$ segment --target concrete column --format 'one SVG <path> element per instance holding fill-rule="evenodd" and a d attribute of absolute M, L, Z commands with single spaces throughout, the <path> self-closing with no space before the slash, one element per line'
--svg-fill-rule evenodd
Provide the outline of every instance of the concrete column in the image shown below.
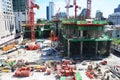
<path fill-rule="evenodd" d="M 83 35 L 83 31 L 80 32 L 80 36 L 82 39 Z"/>
<path fill-rule="evenodd" d="M 70 40 L 68 38 L 68 57 L 70 57 Z"/>
<path fill-rule="evenodd" d="M 83 42 L 81 40 L 80 47 L 80 56 L 82 60 L 83 47 Z"/>
<path fill-rule="evenodd" d="M 96 43 L 96 53 L 95 51 L 97 57 L 98 47 L 98 40 Z"/>
<path fill-rule="evenodd" d="M 80 55 L 82 59 L 83 47 L 83 42 L 81 40 L 80 45 Z M 83 35 L 83 31 L 80 32 L 80 36 L 82 39 Z"/>

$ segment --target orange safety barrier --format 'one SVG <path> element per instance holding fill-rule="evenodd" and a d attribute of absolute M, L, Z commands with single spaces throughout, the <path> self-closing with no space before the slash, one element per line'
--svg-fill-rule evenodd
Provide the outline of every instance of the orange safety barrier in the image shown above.
<path fill-rule="evenodd" d="M 4 51 L 5 51 L 9 50 L 15 47 L 13 44 L 12 44 L 5 46 L 1 49 Z"/>
<path fill-rule="evenodd" d="M 46 67 L 44 66 L 36 66 L 33 68 L 37 71 L 44 72 L 46 71 Z"/>

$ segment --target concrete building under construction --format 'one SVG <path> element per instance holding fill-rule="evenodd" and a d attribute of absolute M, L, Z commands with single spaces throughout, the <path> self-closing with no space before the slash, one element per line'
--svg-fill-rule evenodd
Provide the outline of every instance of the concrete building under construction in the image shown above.
<path fill-rule="evenodd" d="M 111 40 L 108 36 L 104 34 L 104 25 L 108 23 L 105 21 L 95 21 L 90 19 L 88 20 L 81 21 L 73 20 L 62 21 L 61 34 L 61 38 L 62 38 L 61 40 L 64 46 L 65 46 L 64 50 L 64 52 L 65 50 L 64 55 L 68 57 L 79 58 L 95 58 L 93 59 L 103 56 L 108 56 L 110 54 L 110 50 Z"/>

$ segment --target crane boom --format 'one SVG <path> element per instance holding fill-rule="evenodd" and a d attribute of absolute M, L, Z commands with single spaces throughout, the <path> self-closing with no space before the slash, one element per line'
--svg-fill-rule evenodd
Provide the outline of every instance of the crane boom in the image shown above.
<path fill-rule="evenodd" d="M 56 14 L 56 18 L 58 21 L 59 17 L 59 14 L 60 8 L 59 8 Z"/>
<path fill-rule="evenodd" d="M 66 4 L 66 8 L 65 6 L 66 10 L 66 14 L 67 13 L 66 17 L 68 20 L 69 16 L 69 12 L 70 4 L 70 0 L 65 0 Z"/>

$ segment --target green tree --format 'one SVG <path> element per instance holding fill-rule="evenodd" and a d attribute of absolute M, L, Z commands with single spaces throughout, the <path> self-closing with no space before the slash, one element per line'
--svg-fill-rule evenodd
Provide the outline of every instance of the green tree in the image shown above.
<path fill-rule="evenodd" d="M 37 23 L 41 23 L 43 21 L 41 19 L 37 19 Z"/>
<path fill-rule="evenodd" d="M 110 21 L 107 23 L 110 25 L 114 25 L 114 23 Z"/>

